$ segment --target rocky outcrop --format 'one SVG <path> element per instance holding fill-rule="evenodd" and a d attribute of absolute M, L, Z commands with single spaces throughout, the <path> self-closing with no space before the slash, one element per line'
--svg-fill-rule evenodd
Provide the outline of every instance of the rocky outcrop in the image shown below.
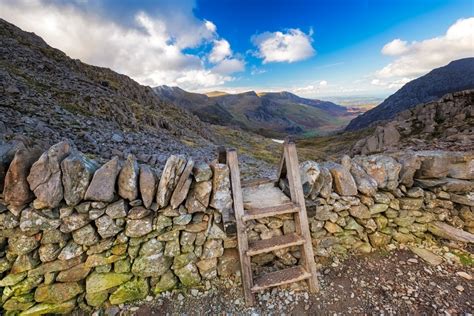
<path fill-rule="evenodd" d="M 400 113 L 389 122 L 376 127 L 373 134 L 358 141 L 352 148 L 352 154 L 360 154 L 364 155 L 382 152 L 414 148 L 418 150 L 431 149 L 470 151 L 474 150 L 474 131 L 472 127 L 474 123 L 474 90 L 466 90 L 445 95 L 437 101 L 419 105 L 409 110 Z"/>
<path fill-rule="evenodd" d="M 389 120 L 394 118 L 397 114 L 404 111 L 408 111 L 419 104 L 434 101 L 447 93 L 455 93 L 453 92 L 474 88 L 474 58 L 470 57 L 453 61 L 447 65 L 433 70 L 427 74 L 406 84 L 400 89 L 381 103 L 381 104 L 352 120 L 346 128 L 346 130 L 355 130 L 367 127 L 379 121 Z M 444 115 L 453 118 L 455 117 L 455 108 L 447 109 Z"/>

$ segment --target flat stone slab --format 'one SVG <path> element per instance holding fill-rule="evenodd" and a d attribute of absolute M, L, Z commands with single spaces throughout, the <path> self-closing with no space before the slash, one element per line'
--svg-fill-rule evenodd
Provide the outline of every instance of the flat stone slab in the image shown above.
<path fill-rule="evenodd" d="M 244 208 L 248 209 L 253 208 L 262 208 L 276 206 L 291 202 L 289 197 L 284 194 L 281 190 L 272 183 L 250 187 L 242 188 Z"/>
<path fill-rule="evenodd" d="M 430 251 L 426 249 L 416 247 L 412 246 L 414 247 L 409 247 L 411 251 L 428 263 L 431 265 L 436 266 L 442 263 L 443 262 L 443 258 L 441 256 L 437 255 Z"/>

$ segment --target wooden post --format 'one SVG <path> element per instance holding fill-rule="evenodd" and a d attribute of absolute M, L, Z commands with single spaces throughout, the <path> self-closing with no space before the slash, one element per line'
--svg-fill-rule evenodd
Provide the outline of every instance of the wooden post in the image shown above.
<path fill-rule="evenodd" d="M 308 279 L 308 285 L 311 293 L 319 291 L 319 286 L 316 273 L 316 268 L 311 240 L 311 236 L 309 230 L 309 225 L 306 211 L 304 195 L 302 189 L 301 181 L 299 171 L 298 159 L 296 149 L 294 142 L 290 141 L 284 145 L 284 158 L 286 161 L 286 167 L 290 190 L 291 200 L 299 206 L 301 212 L 295 213 L 295 222 L 296 232 L 306 240 L 306 242 L 302 247 L 302 259 L 304 259 L 303 265 L 308 272 L 311 273 L 311 278 Z"/>
<path fill-rule="evenodd" d="M 245 301 L 248 306 L 253 306 L 255 303 L 255 298 L 251 291 L 253 284 L 250 257 L 246 255 L 248 248 L 248 241 L 245 224 L 242 219 L 244 215 L 243 199 L 240 180 L 240 173 L 238 163 L 237 152 L 233 149 L 227 150 L 227 163 L 230 169 L 231 185 L 233 198 L 233 202 L 238 234 L 237 232 L 238 239 L 242 281 L 244 292 Z"/>

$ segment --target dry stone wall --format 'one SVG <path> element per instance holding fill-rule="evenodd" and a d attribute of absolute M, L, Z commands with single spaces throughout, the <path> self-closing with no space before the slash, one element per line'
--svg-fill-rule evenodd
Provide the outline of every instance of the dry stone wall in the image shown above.
<path fill-rule="evenodd" d="M 11 314 L 36 315 L 51 313 L 68 313 L 77 308 L 88 311 L 111 304 L 119 304 L 142 299 L 178 287 L 191 287 L 218 277 L 225 278 L 236 274 L 239 268 L 236 237 L 226 235 L 223 228 L 222 216 L 233 209 L 228 168 L 224 164 L 196 162 L 180 156 L 170 156 L 159 175 L 151 166 L 139 165 L 132 154 L 124 161 L 114 158 L 100 166 L 66 142 L 57 143 L 45 152 L 27 142 L 15 142 L 0 147 L 0 228 L 0 283 L 2 308 Z M 340 163 L 303 162 L 300 166 L 304 192 L 306 197 L 316 259 L 350 251 L 368 252 L 388 244 L 414 242 L 438 236 L 463 242 L 473 242 L 474 222 L 474 156 L 463 153 L 419 152 L 391 156 L 378 155 L 372 156 L 344 157 Z M 287 215 L 249 222 L 249 240 L 266 239 L 296 230 L 292 217 Z M 254 271 L 266 266 L 274 268 L 297 264 L 299 256 L 298 250 L 291 248 L 253 257 L 252 263 Z M 286 180 L 281 180 L 279 184 L 284 191 L 288 189 Z"/>
<path fill-rule="evenodd" d="M 180 286 L 193 286 L 218 276 L 227 277 L 239 269 L 235 238 L 228 238 L 221 228 L 222 210 L 228 210 L 232 203 L 227 165 L 198 163 L 180 156 L 169 157 L 160 176 L 148 165 L 139 165 L 132 154 L 123 163 L 116 157 L 100 166 L 65 142 L 61 142 L 42 153 L 38 148 L 19 143 L 3 148 L 1 152 L 3 190 L 0 201 L 0 259 L 2 306 L 4 310 L 25 315 L 35 315 L 49 313 L 67 313 L 78 307 L 88 311 L 106 304 L 119 304 L 136 300 Z"/>

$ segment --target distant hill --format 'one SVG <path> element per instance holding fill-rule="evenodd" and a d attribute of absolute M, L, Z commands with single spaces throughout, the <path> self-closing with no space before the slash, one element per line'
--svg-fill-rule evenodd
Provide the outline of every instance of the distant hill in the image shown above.
<path fill-rule="evenodd" d="M 288 92 L 281 92 L 273 93 L 268 92 L 258 93 L 252 91 L 236 94 L 232 94 L 216 91 L 205 94 L 201 94 L 188 92 L 178 87 L 160 86 L 153 89 L 161 99 L 191 111 L 203 121 L 214 124 L 229 126 L 234 126 L 266 136 L 279 137 L 290 134 L 297 135 L 322 134 L 343 128 L 348 121 L 355 116 L 353 112 L 349 111 L 346 107 L 327 101 L 316 100 L 303 98 Z"/>
<path fill-rule="evenodd" d="M 444 95 L 448 93 L 474 88 L 474 57 L 456 60 L 451 62 L 447 65 L 433 70 L 427 74 L 406 84 L 394 94 L 389 97 L 376 107 L 353 119 L 345 129 L 347 131 L 356 130 L 367 127 L 379 121 L 393 119 L 396 114 L 420 104 L 437 100 Z"/>

